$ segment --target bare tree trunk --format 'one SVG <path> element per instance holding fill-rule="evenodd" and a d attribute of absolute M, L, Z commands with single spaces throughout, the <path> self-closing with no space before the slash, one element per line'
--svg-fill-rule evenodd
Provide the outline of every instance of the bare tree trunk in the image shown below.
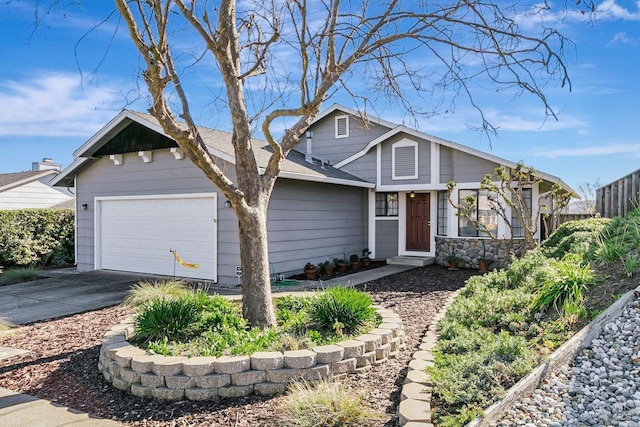
<path fill-rule="evenodd" d="M 243 317 L 250 322 L 252 327 L 265 328 L 276 324 L 276 320 L 272 301 L 270 283 L 270 272 L 268 254 L 267 223 L 267 211 L 265 202 L 265 206 L 242 208 L 236 210 L 239 221 L 239 237 L 242 271 L 242 291 Z"/>

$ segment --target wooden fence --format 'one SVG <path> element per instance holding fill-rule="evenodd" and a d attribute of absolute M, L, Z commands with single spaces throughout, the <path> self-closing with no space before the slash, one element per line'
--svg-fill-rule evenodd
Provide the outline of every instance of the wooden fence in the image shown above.
<path fill-rule="evenodd" d="M 625 217 L 632 211 L 639 206 L 640 198 L 640 169 L 607 185 L 596 190 L 596 211 L 603 217 L 611 218 L 616 216 Z"/>

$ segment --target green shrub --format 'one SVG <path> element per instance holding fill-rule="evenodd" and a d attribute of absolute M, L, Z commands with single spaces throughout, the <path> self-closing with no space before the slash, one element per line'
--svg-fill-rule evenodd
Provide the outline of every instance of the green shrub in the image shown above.
<path fill-rule="evenodd" d="M 342 333 L 349 334 L 358 330 L 358 328 L 375 318 L 376 312 L 372 304 L 373 302 L 370 296 L 362 292 L 352 288 L 335 287 L 326 290 L 320 293 L 309 308 L 309 319 L 321 329 L 325 331 L 334 331 L 340 336 Z"/>
<path fill-rule="evenodd" d="M 134 340 L 137 342 L 167 341 L 186 339 L 191 336 L 194 332 L 195 325 L 200 319 L 201 310 L 194 302 L 187 299 L 169 299 L 161 298 L 144 303 L 134 321 Z"/>
<path fill-rule="evenodd" d="M 4 285 L 25 282 L 33 280 L 40 278 L 38 269 L 34 267 L 26 267 L 24 268 L 14 268 L 3 271 L 0 275 L 0 285 Z"/>
<path fill-rule="evenodd" d="M 156 299 L 177 299 L 189 293 L 189 290 L 185 282 L 178 280 L 155 280 L 153 281 L 140 281 L 132 286 L 124 300 L 123 305 L 131 307 L 136 307 Z"/>
<path fill-rule="evenodd" d="M 202 317 L 200 321 L 201 329 L 216 331 L 221 329 L 225 326 L 234 329 L 246 329 L 247 323 L 242 317 L 238 306 L 220 295 L 209 295 L 205 292 L 201 290 L 197 290 L 182 297 L 182 299 L 192 302 L 202 311 Z"/>
<path fill-rule="evenodd" d="M 612 220 L 601 218 L 591 218 L 591 219 L 571 221 L 563 224 L 546 240 L 541 245 L 542 251 L 546 256 L 558 259 L 562 258 L 566 252 L 578 253 L 582 252 L 589 253 L 597 246 L 597 240 L 599 236 Z M 588 259 L 592 259 L 589 255 Z"/>
<path fill-rule="evenodd" d="M 535 366 L 536 357 L 529 351 L 524 337 L 511 335 L 505 331 L 495 334 L 482 328 L 473 333 L 467 332 L 458 336 L 453 340 L 444 340 L 438 343 L 434 356 L 437 369 L 428 368 L 434 382 L 434 397 L 448 409 L 441 412 L 439 416 L 455 414 L 463 407 L 481 409 L 487 407 Z"/>
<path fill-rule="evenodd" d="M 574 310 L 576 305 L 578 305 L 582 302 L 583 294 L 590 286 L 596 283 L 595 276 L 589 264 L 583 264 L 566 261 L 553 261 L 552 265 L 554 269 L 554 274 L 543 283 L 536 292 L 536 296 L 533 305 L 533 310 L 544 310 L 552 306 L 559 311 L 561 307 L 566 306 Z"/>
<path fill-rule="evenodd" d="M 320 381 L 313 384 L 305 382 L 295 382 L 290 385 L 288 395 L 278 414 L 278 425 L 289 427 L 314 427 L 318 426 L 333 427 L 346 427 L 367 426 L 374 422 L 382 419 L 382 414 L 376 413 L 367 406 L 364 399 L 359 395 L 340 383 L 334 382 Z"/>
<path fill-rule="evenodd" d="M 74 211 L 69 209 L 26 209 L 23 210 L 0 211 L 0 265 L 9 266 L 50 265 L 61 265 L 74 262 Z"/>

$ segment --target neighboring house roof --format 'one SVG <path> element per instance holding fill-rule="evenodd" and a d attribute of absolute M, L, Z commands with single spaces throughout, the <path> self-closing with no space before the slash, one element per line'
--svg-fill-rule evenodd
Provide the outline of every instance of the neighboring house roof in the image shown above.
<path fill-rule="evenodd" d="M 58 172 L 55 170 L 45 170 L 43 171 L 31 171 L 12 173 L 0 174 L 0 192 L 2 192 L 43 178 L 50 175 L 56 175 Z"/>
<path fill-rule="evenodd" d="M 118 149 L 118 153 L 129 152 L 136 152 L 141 150 L 164 149 L 177 146 L 174 140 L 167 136 L 158 122 L 152 115 L 129 110 L 124 110 L 78 149 L 74 153 L 74 162 L 52 181 L 52 185 L 61 186 L 72 186 L 74 177 L 77 173 L 83 169 L 95 158 L 116 153 L 109 150 Z M 315 159 L 313 164 L 305 161 L 304 155 L 292 150 L 282 164 L 280 177 L 301 180 L 339 184 L 370 188 L 374 188 L 374 184 L 328 165 L 323 166 L 320 160 Z M 233 134 L 199 126 L 198 129 L 203 140 L 212 155 L 235 165 L 233 146 L 231 142 Z M 140 125 L 157 133 L 160 137 L 153 141 L 147 142 L 137 142 L 138 145 L 116 144 L 110 148 L 110 141 L 133 123 Z M 252 143 L 259 168 L 263 172 L 271 155 L 270 148 L 266 142 L 254 139 Z"/>
<path fill-rule="evenodd" d="M 441 145 L 467 153 L 507 167 L 515 168 L 517 163 L 493 155 L 467 146 L 444 139 L 401 125 L 394 124 L 385 120 L 367 115 L 363 115 L 357 111 L 347 107 L 342 106 L 338 104 L 334 104 L 327 110 L 318 116 L 313 123 L 316 123 L 335 111 L 340 111 L 352 115 L 361 117 L 373 123 L 377 123 L 390 128 L 390 130 L 377 138 L 371 141 L 361 150 L 353 154 L 335 165 L 336 168 L 340 168 L 358 159 L 366 154 L 377 145 L 400 133 L 404 133 L 419 138 L 435 142 Z M 578 193 L 558 177 L 535 169 L 535 173 L 541 178 L 552 183 L 557 183 L 566 191 L 572 193 L 578 197 Z"/>
<path fill-rule="evenodd" d="M 75 209 L 75 199 L 69 199 L 69 200 L 50 206 L 50 209 Z"/>

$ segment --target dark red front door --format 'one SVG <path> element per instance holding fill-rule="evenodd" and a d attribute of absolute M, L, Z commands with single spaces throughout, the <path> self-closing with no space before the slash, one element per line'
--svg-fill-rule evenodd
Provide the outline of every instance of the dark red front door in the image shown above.
<path fill-rule="evenodd" d="M 426 193 L 415 193 L 413 198 L 410 194 L 407 194 L 407 207 L 406 230 L 406 251 L 421 251 L 428 252 L 430 249 L 430 194 Z"/>

